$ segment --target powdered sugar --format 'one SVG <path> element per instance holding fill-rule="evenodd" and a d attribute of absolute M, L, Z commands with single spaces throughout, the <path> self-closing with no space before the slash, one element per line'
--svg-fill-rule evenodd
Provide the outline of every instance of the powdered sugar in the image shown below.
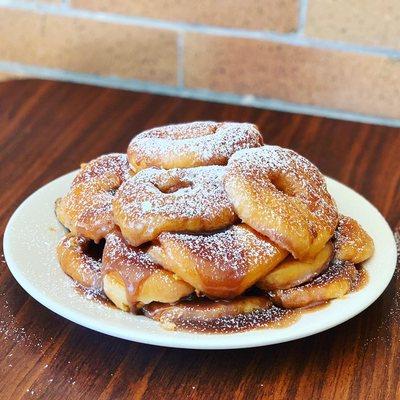
<path fill-rule="evenodd" d="M 141 249 L 130 246 L 123 238 L 120 232 L 116 231 L 109 233 L 106 237 L 106 243 L 104 248 L 102 274 L 104 275 L 111 272 L 117 272 L 124 282 L 127 299 L 131 308 L 134 307 L 137 301 L 137 293 L 140 286 L 143 281 L 160 268 L 157 264 L 154 263 L 148 254 Z"/>
<path fill-rule="evenodd" d="M 267 265 L 269 260 L 277 255 L 280 251 L 275 245 L 265 238 L 258 235 L 243 225 L 235 225 L 223 231 L 208 234 L 204 234 L 164 233 L 160 235 L 159 240 L 161 244 L 165 243 L 166 247 L 173 245 L 181 246 L 185 251 L 189 252 L 190 256 L 197 260 L 199 269 L 203 268 L 205 263 L 212 265 L 215 270 L 213 275 L 217 277 L 221 271 L 228 271 L 230 275 L 243 278 L 249 271 L 253 267 L 262 263 Z"/>
<path fill-rule="evenodd" d="M 125 155 L 114 155 L 116 159 L 103 164 L 98 161 L 101 157 L 85 166 L 71 187 L 90 187 L 80 201 L 79 207 L 85 210 L 80 214 L 84 221 L 99 222 L 104 214 L 114 227 L 112 203 L 116 189 L 114 212 L 117 220 L 119 212 L 123 216 L 117 221 L 121 228 L 134 228 L 149 235 L 144 240 L 154 240 L 161 231 L 166 230 L 159 238 L 161 244 L 165 238 L 174 238 L 199 261 L 199 269 L 217 282 L 225 272 L 233 284 L 247 276 L 254 265 L 265 263 L 267 259 L 276 255 L 279 249 L 267 240 L 248 230 L 233 226 L 222 231 L 210 231 L 228 226 L 235 222 L 236 217 L 223 185 L 226 168 L 217 166 L 166 170 L 147 169 L 130 178 Z M 242 150 L 232 157 L 248 180 L 257 182 L 261 189 L 273 189 L 277 196 L 285 195 L 289 198 L 295 198 L 308 208 L 313 217 L 309 222 L 311 231 L 327 225 L 329 229 L 336 224 L 337 215 L 336 208 L 327 191 L 324 179 L 318 169 L 307 160 L 292 151 L 272 146 L 267 146 L 260 149 Z M 215 164 L 224 163 L 237 149 L 260 145 L 258 139 L 250 145 L 250 141 L 258 136 L 250 136 L 238 146 L 238 138 L 245 132 L 251 132 L 255 127 L 247 124 L 200 122 L 191 124 L 190 130 L 186 124 L 154 129 L 142 134 L 132 141 L 145 156 L 147 151 L 156 157 L 179 158 L 187 155 L 198 162 Z M 126 286 L 132 288 L 132 293 L 136 290 L 144 276 L 159 268 L 141 248 L 133 248 L 117 233 L 113 232 L 107 236 L 108 249 L 105 256 L 110 259 L 104 271 L 120 270 L 120 266 L 128 267 L 123 274 Z M 257 326 L 266 317 L 255 312 L 249 321 L 244 314 L 233 320 L 228 316 L 222 318 L 219 323 L 229 331 L 233 328 L 241 330 L 244 325 L 240 321 L 246 319 L 246 329 Z M 322 278 L 329 281 L 340 275 L 336 267 Z M 175 234 L 169 232 L 187 230 L 192 226 L 196 234 L 181 233 Z M 115 181 L 126 181 L 118 190 Z M 290 218 L 288 222 L 296 227 L 297 221 Z M 124 163 L 122 172 L 113 173 Z M 274 306 L 273 312 L 279 313 L 284 312 Z M 212 266 L 207 272 L 203 265 Z M 210 222 L 208 226 L 198 225 L 205 222 Z M 109 231 L 107 226 L 103 231 L 104 235 Z M 258 199 L 259 192 L 255 191 L 254 196 Z M 270 175 L 265 174 L 266 170 L 272 171 Z M 220 145 L 214 144 L 218 137 Z M 207 230 L 207 234 L 197 232 Z M 98 187 L 93 183 L 98 180 Z M 166 225 L 158 229 L 166 221 Z"/>
<path fill-rule="evenodd" d="M 189 167 L 205 165 L 224 165 L 233 153 L 240 149 L 261 146 L 262 138 L 255 125 L 244 123 L 225 122 L 221 123 L 209 121 L 199 121 L 186 124 L 171 125 L 152 129 L 141 133 L 132 140 L 128 149 L 129 159 L 133 166 L 141 168 L 154 166 L 167 168 L 180 167 Z"/>
<path fill-rule="evenodd" d="M 222 209 L 233 210 L 224 189 L 222 182 L 225 170 L 223 167 L 213 166 L 182 170 L 177 169 L 171 170 L 161 170 L 149 169 L 141 172 L 121 186 L 116 195 L 116 202 L 120 202 L 123 211 L 128 215 L 134 215 L 141 219 L 146 218 L 150 213 L 172 218 L 183 218 L 200 217 L 206 219 L 211 219 L 219 215 Z M 168 191 L 172 187 L 176 187 L 176 191 Z"/>
<path fill-rule="evenodd" d="M 328 268 L 320 275 L 316 277 L 313 281 L 304 286 L 310 286 L 323 285 L 341 278 L 347 279 L 352 283 L 356 281 L 358 273 L 353 263 L 347 261 L 343 261 L 335 259 L 330 263 Z"/>
<path fill-rule="evenodd" d="M 126 155 L 114 153 L 101 156 L 87 164 L 83 165 L 81 170 L 73 181 L 69 193 L 57 202 L 56 209 L 57 216 L 62 223 L 75 234 L 79 234 L 97 241 L 104 237 L 107 233 L 113 229 L 114 225 L 111 205 L 115 190 L 127 179 L 131 176 L 131 171 Z"/>
<path fill-rule="evenodd" d="M 333 233 L 336 226 L 338 217 L 336 204 L 328 192 L 324 178 L 318 169 L 308 160 L 291 150 L 275 146 L 264 146 L 260 148 L 241 150 L 234 154 L 229 160 L 225 180 L 225 187 L 234 206 L 236 211 L 243 221 L 289 250 L 295 257 L 306 256 L 311 246 L 316 243 L 317 248 L 316 252 L 320 250 Z"/>
<path fill-rule="evenodd" d="M 109 154 L 102 155 L 86 164 L 82 164 L 80 171 L 73 181 L 71 187 L 81 183 L 90 183 L 94 179 L 99 179 L 103 180 L 108 179 L 112 176 L 117 176 L 122 182 L 131 176 L 130 171 L 130 167 L 126 155 L 121 153 L 111 153 Z"/>
<path fill-rule="evenodd" d="M 226 168 L 219 166 L 210 166 L 197 168 L 165 170 L 148 169 L 140 172 L 135 176 L 127 181 L 117 190 L 114 201 L 114 217 L 116 222 L 121 228 L 125 237 L 132 241 L 141 243 L 153 239 L 162 231 L 178 231 L 222 228 L 233 222 L 236 218 L 231 204 L 223 186 L 223 178 Z"/>
<path fill-rule="evenodd" d="M 128 264 L 132 267 L 136 267 L 142 269 L 148 269 L 153 271 L 159 269 L 159 266 L 153 262 L 151 258 L 146 252 L 141 249 L 130 246 L 124 239 L 119 231 L 110 232 L 106 237 L 106 244 L 103 253 L 103 274 L 107 272 L 115 266 L 115 264 L 120 262 Z"/>
<path fill-rule="evenodd" d="M 62 239 L 58 245 L 57 248 L 58 259 L 64 271 L 79 283 L 84 286 L 96 289 L 101 289 L 101 246 L 93 244 L 90 240 L 83 237 L 79 237 L 69 234 Z"/>
<path fill-rule="evenodd" d="M 5 292 L 1 291 L 0 294 L 0 301 L 1 305 L 0 312 L 0 333 L 2 337 L 2 343 L 4 346 L 6 341 L 13 341 L 15 344 L 28 346 L 32 348 L 36 348 L 41 349 L 43 345 L 43 341 L 42 336 L 36 334 L 30 330 L 26 329 L 19 320 L 15 317 L 14 312 Z M 12 364 L 12 358 L 13 354 L 9 352 L 8 356 L 9 360 L 7 361 Z"/>
<path fill-rule="evenodd" d="M 371 238 L 355 220 L 349 217 L 340 214 L 338 226 L 335 232 L 335 249 L 340 259 L 351 261 L 355 263 L 359 263 L 367 259 L 373 254 L 374 248 L 374 244 Z"/>
<path fill-rule="evenodd" d="M 167 329 L 175 329 L 195 332 L 212 333 L 230 333 L 237 332 L 264 327 L 273 327 L 278 328 L 282 326 L 286 326 L 295 321 L 299 313 L 292 310 L 286 310 L 273 305 L 266 297 L 254 297 L 250 296 L 235 299 L 230 302 L 212 301 L 203 299 L 185 302 L 174 305 L 153 304 L 144 307 L 145 315 L 158 321 Z"/>
<path fill-rule="evenodd" d="M 306 204 L 308 208 L 315 217 L 328 223 L 333 223 L 336 227 L 337 219 L 337 211 L 335 203 L 328 192 L 324 177 L 315 165 L 308 160 L 292 150 L 275 146 L 263 146 L 262 148 L 242 150 L 234 154 L 229 162 L 228 169 L 228 174 L 238 174 L 252 180 L 254 180 L 267 190 L 274 188 L 277 194 L 285 193 L 287 198 L 296 197 Z"/>

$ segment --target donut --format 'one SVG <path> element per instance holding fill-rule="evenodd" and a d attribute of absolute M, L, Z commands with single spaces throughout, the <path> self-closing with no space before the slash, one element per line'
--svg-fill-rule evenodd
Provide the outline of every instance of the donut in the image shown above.
<path fill-rule="evenodd" d="M 246 225 L 241 224 L 232 226 L 225 230 L 214 233 L 195 234 L 163 232 L 157 239 L 157 243 L 150 247 L 148 252 L 152 258 L 166 269 L 175 273 L 195 288 L 198 293 L 206 295 L 211 298 L 234 298 L 242 293 L 270 271 L 286 257 L 287 253 L 274 244 L 267 238 L 262 236 Z"/>
<path fill-rule="evenodd" d="M 141 171 L 133 177 L 122 184 L 116 193 L 113 202 L 114 221 L 120 228 L 125 239 L 134 246 L 138 246 L 157 237 L 161 232 L 168 231 L 174 232 L 181 231 L 207 231 L 223 228 L 233 223 L 237 218 L 223 186 L 223 178 L 226 168 L 222 166 L 208 166 L 195 168 L 166 170 L 150 169 Z"/>
<path fill-rule="evenodd" d="M 143 307 L 143 311 L 145 315 L 161 323 L 165 329 L 172 330 L 183 328 L 187 330 L 194 329 L 197 331 L 209 328 L 218 328 L 218 326 L 226 326 L 229 320 L 235 320 L 235 317 L 242 318 L 261 311 L 269 309 L 273 306 L 272 302 L 265 296 L 240 296 L 229 301 L 220 300 L 220 301 L 198 299 L 198 300 L 185 301 L 174 304 L 167 304 L 153 303 Z M 233 326 L 237 327 L 237 323 Z"/>
<path fill-rule="evenodd" d="M 240 149 L 260 146 L 263 142 L 262 136 L 255 125 L 248 123 L 199 121 L 195 122 L 158 127 L 143 132 L 134 137 L 128 147 L 128 157 L 133 169 L 137 171 L 151 167 L 157 167 L 166 169 L 194 167 L 212 165 L 225 165 L 231 155 Z"/>
<path fill-rule="evenodd" d="M 161 268 L 160 266 L 153 262 L 149 255 L 142 249 L 130 246 L 124 239 L 119 231 L 115 230 L 107 235 L 102 260 L 103 289 L 108 298 L 119 308 L 125 311 L 134 311 L 138 306 L 152 302 L 173 303 L 193 292 L 193 288 L 174 274 Z"/>
<path fill-rule="evenodd" d="M 335 254 L 336 258 L 346 261 L 350 261 L 356 264 L 364 261 L 371 257 L 374 251 L 374 244 L 372 239 L 365 230 L 361 227 L 359 223 L 353 219 L 344 215 L 340 215 L 337 229 L 335 232 Z"/>
<path fill-rule="evenodd" d="M 326 269 L 333 256 L 333 245 L 329 241 L 313 260 L 302 261 L 296 260 L 290 255 L 275 268 L 256 283 L 258 287 L 264 290 L 269 290 L 286 289 L 298 286 L 311 280 L 315 277 L 319 275 L 322 271 Z"/>
<path fill-rule="evenodd" d="M 73 181 L 69 192 L 63 197 L 57 200 L 55 210 L 58 220 L 75 235 L 79 236 L 83 236 L 98 243 L 109 232 L 114 229 L 114 224 L 112 212 L 112 200 L 115 190 L 127 179 L 131 176 L 131 171 L 126 155 L 114 153 L 100 156 L 87 164 L 82 164 L 79 172 Z"/>
<path fill-rule="evenodd" d="M 101 253 L 101 247 L 94 245 L 94 243 L 88 239 L 80 236 L 76 236 L 70 233 L 63 237 L 57 246 L 56 251 L 58 260 L 63 271 L 81 285 L 88 288 L 92 288 L 96 290 L 101 290 Z"/>
<path fill-rule="evenodd" d="M 237 214 L 241 220 L 257 231 L 267 236 L 281 247 L 287 250 L 297 259 L 312 259 L 324 246 L 333 234 L 338 222 L 338 214 L 335 202 L 328 192 L 324 178 L 320 172 L 310 161 L 291 150 L 275 146 L 264 146 L 259 148 L 241 150 L 235 153 L 229 160 L 224 180 L 225 188 Z"/>
<path fill-rule="evenodd" d="M 359 278 L 359 273 L 353 263 L 346 261 L 334 260 L 325 272 L 312 281 L 304 285 L 284 290 L 277 290 L 269 293 L 271 300 L 277 305 L 286 308 L 297 308 L 309 306 L 325 302 L 333 299 L 342 297 L 350 291 Z"/>

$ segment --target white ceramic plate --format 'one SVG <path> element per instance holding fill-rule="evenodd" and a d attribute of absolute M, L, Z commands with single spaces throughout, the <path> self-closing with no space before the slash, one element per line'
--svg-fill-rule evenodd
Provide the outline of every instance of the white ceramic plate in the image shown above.
<path fill-rule="evenodd" d="M 65 232 L 56 219 L 54 212 L 54 201 L 66 193 L 76 172 L 72 172 L 55 180 L 41 188 L 24 201 L 15 212 L 8 223 L 4 237 L 4 254 L 10 270 L 21 286 L 32 296 L 47 308 L 76 323 L 100 332 L 132 341 L 172 347 L 200 349 L 225 349 L 254 347 L 284 342 L 315 334 L 335 326 L 353 317 L 365 309 L 379 297 L 389 283 L 394 272 L 396 263 L 396 245 L 391 231 L 385 220 L 376 208 L 356 192 L 340 183 L 328 178 L 328 187 L 338 204 L 339 210 L 343 213 L 357 219 L 373 238 L 375 243 L 375 254 L 365 265 L 369 275 L 369 282 L 363 289 L 332 302 L 326 307 L 314 312 L 303 315 L 298 321 L 286 328 L 272 329 L 264 328 L 246 332 L 226 334 L 208 334 L 166 331 L 161 328 L 158 323 L 143 316 L 137 316 L 114 309 L 79 295 L 74 288 L 71 279 L 64 274 L 58 264 L 55 252 L 56 245 Z"/>

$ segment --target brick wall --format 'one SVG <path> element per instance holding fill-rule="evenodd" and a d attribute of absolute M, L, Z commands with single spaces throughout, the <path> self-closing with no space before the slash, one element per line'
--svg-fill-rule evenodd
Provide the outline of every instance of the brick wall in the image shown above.
<path fill-rule="evenodd" d="M 256 105 L 264 107 L 380 122 L 400 126 L 400 0 L 140 0 L 0 0 L 0 80 L 16 75 L 45 77 L 221 101 Z"/>

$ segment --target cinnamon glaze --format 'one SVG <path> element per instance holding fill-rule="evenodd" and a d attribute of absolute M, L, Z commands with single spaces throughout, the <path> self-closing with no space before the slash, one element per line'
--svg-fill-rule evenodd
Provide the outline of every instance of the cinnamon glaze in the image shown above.
<path fill-rule="evenodd" d="M 137 303 L 136 296 L 142 282 L 146 280 L 149 276 L 160 268 L 158 265 L 151 260 L 150 256 L 141 249 L 130 246 L 122 236 L 120 230 L 116 230 L 106 235 L 106 243 L 104 249 L 102 261 L 103 266 L 102 271 L 103 276 L 109 273 L 117 273 L 123 281 L 125 287 L 127 299 L 132 311 Z"/>
<path fill-rule="evenodd" d="M 86 299 L 96 302 L 108 307 L 115 309 L 117 309 L 117 308 L 107 297 L 101 290 L 97 290 L 93 288 L 89 288 L 82 285 L 78 283 L 74 284 L 74 289 L 78 294 Z"/>
<path fill-rule="evenodd" d="M 296 310 L 283 309 L 273 305 L 266 296 L 242 296 L 229 301 L 219 300 L 199 299 L 180 302 L 173 305 L 157 303 L 153 303 L 142 308 L 143 314 L 161 323 L 164 328 L 188 331 L 192 332 L 213 333 L 231 333 L 266 327 L 274 328 L 285 327 L 295 322 L 300 314 L 300 312 Z"/>
<path fill-rule="evenodd" d="M 225 299 L 230 298 L 235 298 L 241 294 L 280 263 L 286 257 L 287 252 L 283 250 L 245 224 L 239 224 L 220 231 L 196 234 L 164 232 L 158 238 L 158 243 L 149 249 L 149 254 L 161 265 L 166 269 L 172 271 L 194 287 L 200 292 L 211 298 Z"/>
<path fill-rule="evenodd" d="M 136 309 L 137 300 L 136 295 L 142 284 L 151 274 L 160 269 L 142 249 L 130 246 L 123 238 L 119 231 L 115 231 L 107 235 L 103 251 L 103 244 L 98 245 L 91 242 L 86 242 L 84 248 L 84 256 L 92 260 L 88 265 L 99 265 L 102 258 L 102 270 L 96 269 L 90 272 L 104 275 L 113 272 L 118 274 L 123 281 L 130 304 L 131 310 L 140 313 L 161 323 L 164 328 L 193 332 L 212 333 L 233 333 L 262 328 L 280 328 L 289 326 L 297 321 L 303 314 L 316 311 L 329 305 L 329 301 L 317 300 L 303 307 L 293 308 L 285 308 L 275 301 L 272 292 L 268 294 L 254 287 L 242 295 L 230 300 L 212 300 L 205 297 L 199 297 L 192 295 L 181 301 L 172 304 L 155 302 L 145 305 L 141 308 Z M 367 271 L 360 265 L 355 266 L 349 262 L 333 260 L 327 270 L 312 281 L 288 290 L 300 290 L 304 287 L 308 291 L 313 284 L 318 290 L 326 283 L 342 279 L 344 275 L 351 279 L 351 292 L 357 291 L 365 287 L 368 281 Z M 98 287 L 87 287 L 77 284 L 75 288 L 77 292 L 86 298 L 110 307 L 116 308 L 113 304 Z"/>
<path fill-rule="evenodd" d="M 356 264 L 357 271 L 358 269 L 358 273 L 357 277 L 353 283 L 352 282 L 351 292 L 356 292 L 362 289 L 368 284 L 369 280 L 368 272 L 366 270 L 361 264 L 357 265 Z"/>
<path fill-rule="evenodd" d="M 289 326 L 294 323 L 304 314 L 321 310 L 329 305 L 330 301 L 320 301 L 298 308 L 289 309 L 273 304 L 267 294 L 261 295 L 255 291 L 255 295 L 241 296 L 229 301 L 198 298 L 182 301 L 176 304 L 168 304 L 154 303 L 144 306 L 141 310 L 145 315 L 161 323 L 164 328 L 191 332 L 214 333 L 233 333 L 262 328 L 281 328 Z M 368 274 L 362 266 L 357 266 L 357 273 L 351 286 L 351 293 L 363 288 L 368 281 Z M 324 280 L 332 282 L 338 274 L 336 265 L 333 265 L 316 283 L 317 288 Z"/>

